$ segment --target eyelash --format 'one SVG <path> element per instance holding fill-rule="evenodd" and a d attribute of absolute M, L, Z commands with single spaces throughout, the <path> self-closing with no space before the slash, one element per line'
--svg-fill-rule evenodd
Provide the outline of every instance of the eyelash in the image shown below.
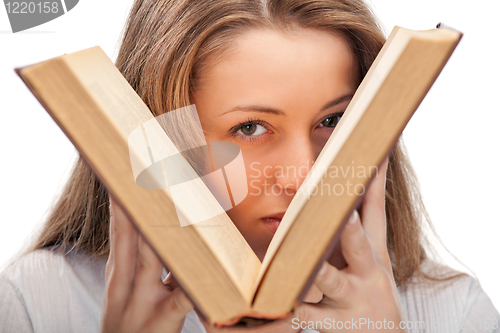
<path fill-rule="evenodd" d="M 245 126 L 250 125 L 259 125 L 263 126 L 267 131 L 268 129 L 267 124 L 263 121 L 257 118 L 248 118 L 246 121 L 242 122 L 230 129 L 230 137 L 238 137 L 238 139 L 243 141 L 252 142 L 259 140 L 262 135 L 255 136 L 251 135 L 241 135 L 236 133 Z M 320 120 L 320 124 L 325 120 L 331 117 L 335 117 L 340 116 L 341 118 L 345 111 L 333 113 Z M 336 127 L 332 127 L 333 130 Z M 328 128 L 330 127 L 325 127 Z"/>
<path fill-rule="evenodd" d="M 237 138 L 243 141 L 252 142 L 253 142 L 260 139 L 261 135 L 257 136 L 240 135 L 240 134 L 236 133 L 245 126 L 250 125 L 259 125 L 263 126 L 267 131 L 268 129 L 265 122 L 259 119 L 255 118 L 249 118 L 244 122 L 242 122 L 230 129 L 231 138 L 232 137 L 239 137 Z"/>

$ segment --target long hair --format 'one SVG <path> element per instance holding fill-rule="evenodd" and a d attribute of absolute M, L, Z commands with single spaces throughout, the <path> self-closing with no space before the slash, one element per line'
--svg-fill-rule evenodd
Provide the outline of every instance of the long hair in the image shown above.
<path fill-rule="evenodd" d="M 251 29 L 277 29 L 283 31 L 297 29 L 320 29 L 344 38 L 356 59 L 363 78 L 386 40 L 380 26 L 369 7 L 361 0 L 136 0 L 131 9 L 124 31 L 116 66 L 150 109 L 155 117 L 169 111 L 191 104 L 191 96 L 198 86 L 203 84 L 202 70 L 220 60 L 229 52 L 234 41 L 243 33 Z M 109 251 L 109 200 L 107 191 L 80 156 L 67 183 L 52 209 L 41 232 L 30 250 L 34 250 L 59 245 L 63 248 L 77 249 L 97 258 L 107 258 Z M 429 221 L 420 194 L 417 181 L 401 139 L 390 154 L 386 186 L 387 244 L 397 285 L 406 285 L 411 277 L 415 274 L 434 280 L 439 278 L 427 275 L 421 271 L 421 263 L 428 256 L 426 240 L 422 229 L 423 221 Z M 189 130 L 189 124 L 184 121 L 181 116 L 174 120 Z"/>

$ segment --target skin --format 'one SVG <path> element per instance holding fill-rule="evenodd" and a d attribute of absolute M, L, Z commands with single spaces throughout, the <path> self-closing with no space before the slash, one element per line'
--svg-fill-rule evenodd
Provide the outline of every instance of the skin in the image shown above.
<path fill-rule="evenodd" d="M 193 97 L 207 141 L 225 141 L 237 144 L 241 149 L 247 174 L 249 193 L 243 201 L 227 212 L 261 261 L 274 234 L 261 222 L 263 217 L 286 211 L 292 199 L 333 130 L 321 124 L 332 114 L 346 110 L 350 97 L 333 107 L 322 110 L 329 102 L 354 93 L 359 83 L 357 67 L 346 44 L 339 38 L 326 33 L 304 30 L 298 36 L 258 30 L 247 33 L 242 37 L 227 59 L 200 74 L 204 81 Z M 240 131 L 233 136 L 230 129 L 250 118 L 264 121 L 264 125 L 255 124 L 251 130 Z M 282 111 L 282 115 L 259 112 L 252 108 L 245 111 L 231 111 L 234 107 L 257 105 Z M 253 135 L 244 135 L 252 131 Z"/>
<path fill-rule="evenodd" d="M 338 36 L 322 31 L 303 29 L 291 34 L 267 30 L 252 30 L 242 36 L 226 57 L 201 73 L 202 84 L 193 96 L 207 141 L 226 141 L 238 144 L 243 154 L 248 179 L 249 195 L 239 204 L 227 213 L 261 260 L 274 233 L 266 227 L 261 218 L 286 210 L 308 171 L 334 129 L 330 115 L 343 111 L 349 102 L 348 98 L 334 106 L 324 109 L 329 102 L 353 94 L 359 83 L 357 65 L 346 43 Z M 296 308 L 292 317 L 259 327 L 243 331 L 247 332 L 299 332 L 292 320 L 315 321 L 330 318 L 346 322 L 358 318 L 368 318 L 372 321 L 393 321 L 398 325 L 403 318 L 386 244 L 385 187 L 386 158 L 368 189 L 359 213 L 355 212 L 341 235 L 341 251 L 348 265 L 341 270 L 325 263 L 303 303 Z M 101 332 L 180 332 L 185 316 L 193 307 L 171 275 L 164 282 L 159 280 L 163 266 L 153 252 L 137 233 L 118 206 L 110 202 L 111 218 L 111 250 L 106 271 L 106 286 Z M 257 105 L 280 110 L 282 115 L 260 112 L 251 107 L 245 111 L 226 112 L 235 107 Z M 230 130 L 250 118 L 262 121 L 264 125 L 249 126 L 233 134 Z M 228 328 L 216 329 L 203 322 L 207 332 L 232 332 L 243 330 Z M 274 173 L 279 167 L 293 166 L 305 172 Z M 274 186 L 275 192 L 264 192 L 266 187 Z"/>

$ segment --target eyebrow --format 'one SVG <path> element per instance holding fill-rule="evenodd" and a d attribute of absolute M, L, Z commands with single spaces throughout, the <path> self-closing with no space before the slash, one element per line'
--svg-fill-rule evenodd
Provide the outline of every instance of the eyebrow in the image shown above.
<path fill-rule="evenodd" d="M 285 116 L 285 112 L 278 109 L 270 108 L 265 106 L 259 105 L 244 105 L 242 106 L 238 106 L 234 107 L 227 111 L 221 114 L 221 115 L 232 112 L 236 111 L 247 112 L 258 112 L 278 115 Z M 337 105 L 353 98 L 353 94 L 349 93 L 329 102 L 322 107 L 320 111 L 321 112 L 326 110 Z"/>

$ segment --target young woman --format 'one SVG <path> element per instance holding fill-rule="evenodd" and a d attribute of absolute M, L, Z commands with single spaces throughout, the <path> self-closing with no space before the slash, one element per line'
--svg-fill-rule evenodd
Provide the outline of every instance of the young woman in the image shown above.
<path fill-rule="evenodd" d="M 385 41 L 375 18 L 362 0 L 225 0 L 203 1 L 181 0 L 137 0 L 130 13 L 116 65 L 155 116 L 191 104 L 196 105 L 207 141 L 227 141 L 239 144 L 247 168 L 250 193 L 243 202 L 227 212 L 259 258 L 263 257 L 282 216 L 305 177 L 305 173 L 280 174 L 263 170 L 291 167 L 309 169 L 335 127 L 352 96 Z M 5 332 L 230 332 L 238 329 L 215 329 L 199 319 L 192 306 L 171 275 L 165 278 L 161 263 L 80 157 L 67 184 L 33 247 L 1 274 L 0 331 Z M 475 279 L 437 264 L 429 258 L 429 248 L 422 231 L 422 217 L 427 217 L 419 195 L 416 180 L 400 141 L 382 166 L 367 192 L 360 212 L 355 212 L 341 237 L 342 254 L 348 266 L 340 271 L 326 263 L 305 298 L 292 317 L 249 330 L 253 332 L 294 332 L 316 329 L 322 332 L 352 330 L 459 332 L 490 332 L 498 330 L 499 314 Z M 337 321 L 333 329 L 327 327 L 327 318 Z M 266 186 L 273 186 L 283 191 L 266 191 Z"/>

